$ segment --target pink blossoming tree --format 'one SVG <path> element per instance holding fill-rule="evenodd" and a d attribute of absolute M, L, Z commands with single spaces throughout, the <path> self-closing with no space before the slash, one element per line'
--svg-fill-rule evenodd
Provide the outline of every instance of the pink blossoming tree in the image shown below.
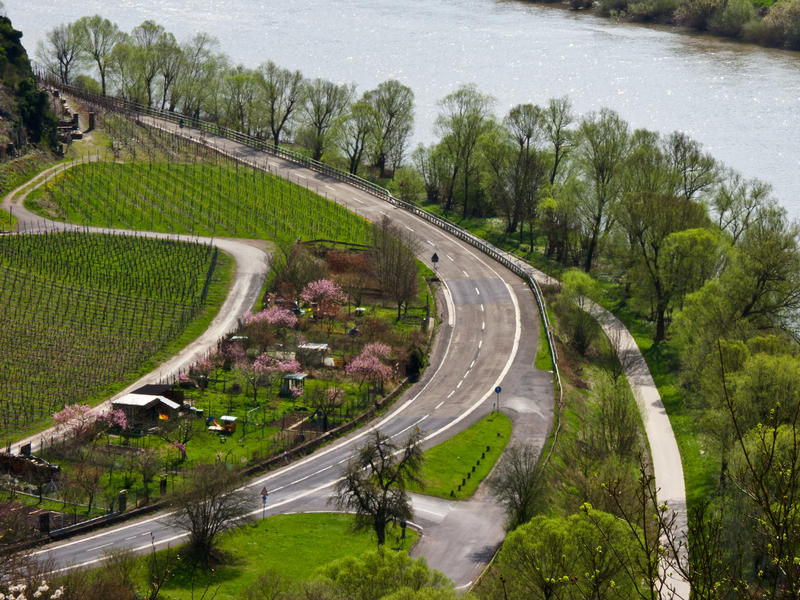
<path fill-rule="evenodd" d="M 281 329 L 292 329 L 297 325 L 298 319 L 296 315 L 291 311 L 285 308 L 275 305 L 256 313 L 249 313 L 244 317 L 245 324 L 258 323 L 266 323 L 271 326 Z"/>
<path fill-rule="evenodd" d="M 306 286 L 301 294 L 301 299 L 306 302 L 315 305 L 315 316 L 328 319 L 332 319 L 336 317 L 340 307 L 346 300 L 346 296 L 339 285 L 332 281 L 327 279 L 322 279 L 311 282 Z"/>
<path fill-rule="evenodd" d="M 79 439 L 90 433 L 94 428 L 97 416 L 88 405 L 82 404 L 75 404 L 71 405 L 67 405 L 60 411 L 54 414 L 53 417 L 57 431 L 65 437 L 69 437 Z"/>
<path fill-rule="evenodd" d="M 382 363 L 377 356 L 361 353 L 349 364 L 345 368 L 345 372 L 356 379 L 362 387 L 368 381 L 382 388 L 385 381 L 390 378 L 392 372 L 390 367 Z"/>

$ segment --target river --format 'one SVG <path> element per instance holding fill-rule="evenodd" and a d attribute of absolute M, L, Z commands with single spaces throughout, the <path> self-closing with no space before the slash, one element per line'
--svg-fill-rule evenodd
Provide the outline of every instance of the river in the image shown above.
<path fill-rule="evenodd" d="M 793 218 L 800 218 L 800 54 L 773 50 L 666 29 L 618 23 L 553 7 L 508 0 L 336 0 L 291 0 L 262 2 L 251 0 L 123 0 L 110 4 L 103 0 L 80 0 L 71 4 L 46 0 L 5 0 L 6 10 L 32 57 L 37 43 L 51 27 L 96 12 L 118 23 L 126 32 L 146 19 L 154 19 L 183 40 L 202 30 L 218 36 L 223 50 L 235 61 L 251 67 L 270 58 L 285 67 L 300 69 L 304 75 L 355 83 L 363 91 L 388 78 L 397 78 L 415 90 L 417 113 L 414 143 L 433 141 L 437 101 L 463 83 L 473 82 L 496 98 L 496 113 L 501 116 L 514 104 L 525 102 L 542 103 L 552 96 L 569 95 L 578 113 L 608 107 L 617 111 L 634 126 L 662 131 L 683 130 L 702 143 L 714 156 L 749 177 L 758 177 L 773 184 L 775 195 Z"/>

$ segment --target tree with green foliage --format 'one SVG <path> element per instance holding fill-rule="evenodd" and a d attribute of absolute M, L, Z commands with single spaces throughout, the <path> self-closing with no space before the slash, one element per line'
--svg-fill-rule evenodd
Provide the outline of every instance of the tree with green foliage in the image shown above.
<path fill-rule="evenodd" d="M 585 511 L 566 517 L 540 515 L 508 534 L 486 585 L 482 584 L 477 590 L 479 597 L 515 600 L 552 599 L 629 599 L 636 595 L 637 573 L 629 568 L 638 553 L 634 535 L 616 516 L 586 507 Z"/>
<path fill-rule="evenodd" d="M 223 79 L 221 99 L 223 104 L 224 123 L 247 134 L 251 133 L 251 113 L 256 92 L 254 73 L 242 65 L 238 65 L 229 71 Z"/>
<path fill-rule="evenodd" d="M 452 583 L 440 573 L 429 569 L 423 558 L 411 559 L 406 552 L 379 547 L 376 551 L 365 554 L 359 557 L 348 557 L 333 562 L 320 569 L 318 578 L 312 582 L 315 587 L 330 590 L 333 599 L 364 600 L 454 600 L 457 596 Z"/>
<path fill-rule="evenodd" d="M 116 44 L 124 39 L 124 37 L 116 24 L 96 14 L 97 15 L 81 17 L 74 24 L 75 28 L 80 32 L 79 37 L 81 44 L 80 50 L 95 63 L 100 78 L 101 94 L 106 95 L 108 73 L 113 49 Z"/>
<path fill-rule="evenodd" d="M 632 269 L 635 275 L 628 278 L 640 292 L 651 298 L 656 321 L 655 341 L 659 342 L 666 337 L 666 315 L 672 304 L 679 289 L 687 279 L 682 272 L 674 273 L 668 269 L 683 267 L 691 268 L 697 265 L 681 255 L 684 260 L 671 260 L 666 250 L 668 237 L 685 230 L 705 227 L 710 224 L 704 206 L 692 200 L 694 186 L 673 167 L 668 154 L 664 151 L 657 133 L 639 130 L 632 137 L 630 154 L 626 161 L 622 189 L 616 210 L 617 218 L 629 242 L 626 253 L 633 258 Z M 690 188 L 683 194 L 680 188 Z"/>
<path fill-rule="evenodd" d="M 615 112 L 609 109 L 602 109 L 598 112 L 585 115 L 578 128 L 575 156 L 579 168 L 583 174 L 586 186 L 585 195 L 579 204 L 585 257 L 583 267 L 587 273 L 592 269 L 598 250 L 598 245 L 611 228 L 615 212 L 615 208 L 621 192 L 622 176 L 630 145 L 630 136 L 627 123 Z"/>
<path fill-rule="evenodd" d="M 182 52 L 185 62 L 185 66 L 175 84 L 176 94 L 180 99 L 181 112 L 193 118 L 199 118 L 202 111 L 206 110 L 212 116 L 215 112 L 212 107 L 216 102 L 216 92 L 219 81 L 219 73 L 225 70 L 227 65 L 227 58 L 218 52 L 219 44 L 217 39 L 206 33 L 198 33 L 182 45 Z"/>
<path fill-rule="evenodd" d="M 480 143 L 481 153 L 488 174 L 483 184 L 506 217 L 506 232 L 513 233 L 519 228 L 521 242 L 524 229 L 524 224 L 528 222 L 532 241 L 540 191 L 545 180 L 546 162 L 541 145 L 544 135 L 544 119 L 540 108 L 530 104 L 513 106 L 503 121 L 502 127 L 488 127 Z"/>
<path fill-rule="evenodd" d="M 452 194 L 449 189 L 450 174 L 453 168 L 452 158 L 442 144 L 432 144 L 426 147 L 421 144 L 412 152 L 412 161 L 424 182 L 427 201 L 442 203 L 448 211 L 452 200 Z"/>
<path fill-rule="evenodd" d="M 372 105 L 363 97 L 359 100 L 352 103 L 347 111 L 337 119 L 334 125 L 334 138 L 339 149 L 344 153 L 348 160 L 348 171 L 353 175 L 357 174 L 371 139 L 376 116 Z"/>
<path fill-rule="evenodd" d="M 466 84 L 439 101 L 440 113 L 436 120 L 436 131 L 441 137 L 442 143 L 452 158 L 451 180 L 448 189 L 451 194 L 455 188 L 457 177 L 461 174 L 463 185 L 462 216 L 466 217 L 469 213 L 470 178 L 474 170 L 474 157 L 480 136 L 486 131 L 494 98 L 490 96 L 482 94 L 474 84 Z"/>
<path fill-rule="evenodd" d="M 543 111 L 544 124 L 546 135 L 551 147 L 552 155 L 552 160 L 549 180 L 551 185 L 555 184 L 565 161 L 568 157 L 573 147 L 574 132 L 569 128 L 574 121 L 571 103 L 567 96 L 559 98 L 551 98 Z"/>
<path fill-rule="evenodd" d="M 186 62 L 182 47 L 178 43 L 172 33 L 166 32 L 158 40 L 158 53 L 160 57 L 158 68 L 158 77 L 159 91 L 161 96 L 160 109 L 174 111 L 180 100 L 180 89 L 176 84 L 186 66 Z"/>
<path fill-rule="evenodd" d="M 717 228 L 729 236 L 733 244 L 737 244 L 740 237 L 749 227 L 753 218 L 757 215 L 760 207 L 777 204 L 770 196 L 771 190 L 771 185 L 756 179 L 746 180 L 737 172 L 729 170 L 724 172 L 710 199 L 710 206 Z"/>
<path fill-rule="evenodd" d="M 367 529 L 372 528 L 376 535 L 378 546 L 384 546 L 386 539 L 386 528 L 390 523 L 410 520 L 412 516 L 411 504 L 406 490 L 409 483 L 420 483 L 418 476 L 422 465 L 423 457 L 419 443 L 422 435 L 418 428 L 413 430 L 400 448 L 390 438 L 377 430 L 369 434 L 368 439 L 357 451 L 355 456 L 348 462 L 342 479 L 337 482 L 334 495 L 330 500 L 340 509 L 355 513 L 357 528 Z"/>
<path fill-rule="evenodd" d="M 579 354 L 584 355 L 600 333 L 599 324 L 589 311 L 591 296 L 597 296 L 599 288 L 597 282 L 586 273 L 576 269 L 570 269 L 562 275 L 562 288 L 555 306 L 559 316 L 559 320 L 568 337 L 569 342 Z"/>
<path fill-rule="evenodd" d="M 165 31 L 163 26 L 151 20 L 147 20 L 132 29 L 130 36 L 130 43 L 133 51 L 130 56 L 131 62 L 129 67 L 136 82 L 135 86 L 143 95 L 142 102 L 148 106 L 153 106 L 155 90 L 155 82 L 163 61 L 162 52 L 169 43 L 172 35 Z"/>

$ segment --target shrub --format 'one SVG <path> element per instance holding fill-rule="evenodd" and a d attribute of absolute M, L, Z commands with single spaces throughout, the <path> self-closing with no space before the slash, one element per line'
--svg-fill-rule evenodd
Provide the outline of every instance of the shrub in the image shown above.
<path fill-rule="evenodd" d="M 751 0 L 728 0 L 723 10 L 716 12 L 709 22 L 709 29 L 714 33 L 732 37 L 739 37 L 742 33 L 744 26 L 755 18 L 755 12 Z"/>
<path fill-rule="evenodd" d="M 714 15 L 723 10 L 724 6 L 724 0 L 679 0 L 678 6 L 675 12 L 676 21 L 680 24 L 700 30 L 707 30 Z"/>
<path fill-rule="evenodd" d="M 597 9 L 598 13 L 603 16 L 610 16 L 628 12 L 627 11 L 629 2 L 628 0 L 601 0 L 598 2 Z"/>
<path fill-rule="evenodd" d="M 782 45 L 787 48 L 796 50 L 800 48 L 800 0 L 780 0 L 771 7 L 764 19 L 765 29 L 771 40 L 781 40 L 773 45 Z"/>
<path fill-rule="evenodd" d="M 629 17 L 634 20 L 641 21 L 665 21 L 672 20 L 677 6 L 677 0 L 639 0 L 629 4 L 628 11 Z"/>

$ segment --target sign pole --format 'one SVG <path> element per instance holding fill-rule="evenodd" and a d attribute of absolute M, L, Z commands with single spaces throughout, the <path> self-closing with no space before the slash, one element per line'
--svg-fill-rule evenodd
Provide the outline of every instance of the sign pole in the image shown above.
<path fill-rule="evenodd" d="M 496 395 L 495 408 L 496 412 L 499 412 L 500 408 L 500 394 L 502 390 L 501 386 L 498 385 L 494 390 Z"/>
<path fill-rule="evenodd" d="M 265 517 L 265 513 L 268 497 L 268 492 L 266 487 L 264 486 L 261 491 L 262 503 L 262 521 Z"/>

